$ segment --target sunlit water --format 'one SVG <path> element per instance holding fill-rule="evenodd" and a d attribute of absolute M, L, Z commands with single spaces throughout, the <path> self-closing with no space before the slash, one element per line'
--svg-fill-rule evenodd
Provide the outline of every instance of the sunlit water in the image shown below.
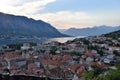
<path fill-rule="evenodd" d="M 52 38 L 47 40 L 48 42 L 53 41 L 57 41 L 61 43 L 64 43 L 68 41 L 69 40 L 74 40 L 76 38 L 82 38 L 84 36 L 80 36 L 76 37 L 66 37 L 56 38 Z"/>

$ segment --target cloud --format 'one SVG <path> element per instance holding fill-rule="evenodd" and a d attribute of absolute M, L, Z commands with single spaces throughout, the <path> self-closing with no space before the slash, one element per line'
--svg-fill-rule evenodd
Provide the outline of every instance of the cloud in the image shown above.
<path fill-rule="evenodd" d="M 19 6 L 24 4 L 27 3 L 38 2 L 42 2 L 40 3 L 44 4 L 56 1 L 57 0 L 0 0 L 0 1 L 1 4 L 5 4 L 13 6 L 15 6 L 19 5 Z"/>
<path fill-rule="evenodd" d="M 40 10 L 44 9 L 44 8 L 47 4 L 57 1 L 55 0 L 0 0 L 0 11 L 6 13 L 14 14 L 19 15 L 23 15 L 27 16 L 38 12 Z"/>
<path fill-rule="evenodd" d="M 0 12 L 9 13 L 9 14 L 22 15 L 32 18 L 36 19 L 40 19 L 50 23 L 54 26 L 59 29 L 66 28 L 74 27 L 78 28 L 91 27 L 97 25 L 119 25 L 120 18 L 119 13 L 112 12 L 108 12 L 108 10 L 105 14 L 105 12 L 96 13 L 92 13 L 92 14 L 87 12 L 75 11 L 74 12 L 69 10 L 67 11 L 60 11 L 52 13 L 41 13 L 38 11 L 44 10 L 47 4 L 52 3 L 57 1 L 59 0 L 0 0 Z"/>
<path fill-rule="evenodd" d="M 55 26 L 55 27 L 60 29 L 63 28 L 78 27 L 79 28 L 92 25 L 93 24 L 94 24 L 93 16 L 91 16 L 88 14 L 84 12 L 79 12 L 65 11 L 58 11 L 60 12 L 53 13 L 49 13 L 39 14 L 31 16 L 32 17 L 34 17 L 36 19 L 41 19 L 50 23 Z"/>
<path fill-rule="evenodd" d="M 52 24 L 54 26 L 59 29 L 63 29 L 72 27 L 79 28 L 91 27 L 103 25 L 113 26 L 117 26 L 120 25 L 119 20 L 120 22 L 120 18 L 119 13 L 113 13 L 115 12 L 111 13 L 113 12 L 109 13 L 109 12 L 104 13 L 106 12 L 102 13 L 104 12 L 98 13 L 92 13 L 91 15 L 91 13 L 76 11 L 77 12 L 69 11 L 58 11 L 60 12 L 51 13 L 47 13 L 32 15 L 30 16 L 36 19 L 41 19 Z"/>
<path fill-rule="evenodd" d="M 87 14 L 83 12 L 79 12 L 65 11 L 61 11 L 53 13 L 44 13 L 42 14 L 38 13 L 37 15 L 37 12 L 44 9 L 47 4 L 57 1 L 58 0 L 0 0 L 0 11 L 6 13 L 18 15 L 23 15 L 29 17 L 31 17 L 35 19 L 41 19 L 50 23 L 57 28 L 64 28 L 75 27 L 79 27 L 83 26 L 81 27 L 87 26 L 86 23 L 87 21 L 89 25 L 90 24 L 93 23 L 90 20 L 91 18 L 92 17 Z"/>

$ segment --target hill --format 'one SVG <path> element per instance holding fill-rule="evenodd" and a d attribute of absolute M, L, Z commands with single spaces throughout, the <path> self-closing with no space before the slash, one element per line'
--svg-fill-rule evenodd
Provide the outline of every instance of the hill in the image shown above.
<path fill-rule="evenodd" d="M 107 34 L 101 35 L 107 37 L 112 37 L 110 38 L 116 39 L 120 38 L 120 30 L 117 31 L 115 31 Z"/>
<path fill-rule="evenodd" d="M 68 36 L 61 33 L 51 25 L 50 24 L 45 22 L 41 20 L 35 20 L 31 18 L 28 18 L 24 16 L 17 16 L 9 14 L 0 13 L 0 38 L 8 38 L 15 37 L 19 38 L 24 37 L 61 37 Z"/>

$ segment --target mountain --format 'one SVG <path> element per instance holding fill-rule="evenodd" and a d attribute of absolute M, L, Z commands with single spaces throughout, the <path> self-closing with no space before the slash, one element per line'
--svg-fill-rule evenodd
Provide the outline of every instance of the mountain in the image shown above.
<path fill-rule="evenodd" d="M 83 28 L 81 29 L 71 28 L 63 32 L 62 33 L 73 36 L 94 36 L 104 34 L 118 30 L 120 30 L 120 26 L 116 26 L 116 27 L 101 25 L 103 26 L 97 26 L 90 28 Z"/>
<path fill-rule="evenodd" d="M 63 37 L 68 36 L 61 33 L 51 25 L 50 24 L 45 22 L 41 20 L 35 20 L 31 18 L 28 18 L 24 16 L 17 16 L 9 14 L 0 13 L 0 38 L 4 38 L 19 37 L 17 38 L 24 37 L 50 37 L 48 38 L 53 37 Z"/>
<path fill-rule="evenodd" d="M 59 32 L 63 33 L 68 29 L 58 29 Z"/>

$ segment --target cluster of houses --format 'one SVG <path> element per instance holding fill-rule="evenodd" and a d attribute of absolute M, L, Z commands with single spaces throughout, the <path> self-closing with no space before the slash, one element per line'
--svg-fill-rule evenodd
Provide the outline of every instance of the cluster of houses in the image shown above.
<path fill-rule="evenodd" d="M 120 50 L 120 41 L 118 40 L 113 40 L 112 38 L 102 37 L 86 37 L 88 38 L 80 39 L 76 39 L 73 41 L 69 41 L 65 43 L 60 43 L 56 41 L 54 41 L 47 43 L 38 44 L 35 46 L 30 46 L 30 44 L 28 43 L 24 43 L 20 50 L 11 51 L 8 46 L 7 49 L 2 49 L 1 47 L 0 56 L 0 73 L 7 73 L 13 75 L 32 75 L 41 77 L 45 77 L 45 76 L 49 77 L 53 79 L 66 79 L 70 80 L 71 79 L 75 80 L 79 80 L 84 72 L 85 71 L 89 71 L 93 70 L 93 67 L 91 66 L 94 66 L 106 69 L 117 69 L 114 67 L 114 63 L 118 60 L 119 60 Z M 5 68 L 9 70 L 9 72 L 5 72 Z M 117 56 L 116 54 L 117 52 Z"/>

